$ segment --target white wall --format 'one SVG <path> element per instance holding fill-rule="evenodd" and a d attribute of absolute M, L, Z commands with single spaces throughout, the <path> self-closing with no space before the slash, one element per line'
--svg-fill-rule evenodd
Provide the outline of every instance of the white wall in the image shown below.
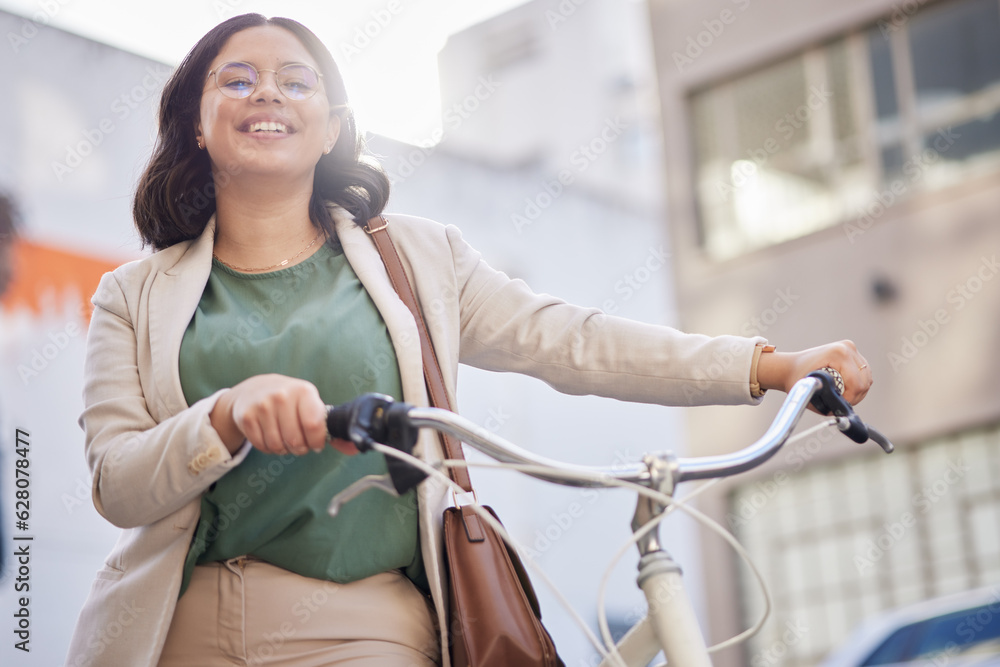
<path fill-rule="evenodd" d="M 83 435 L 75 421 L 82 408 L 81 392 L 86 320 L 83 305 L 90 295 L 52 292 L 45 297 L 42 315 L 0 311 L 0 449 L 3 453 L 0 488 L 4 552 L 8 569 L 0 584 L 0 619 L 4 639 L 0 644 L 0 665 L 61 665 L 75 619 L 96 572 L 119 532 L 95 513 L 90 497 L 90 476 L 83 457 Z M 0 70 L 7 96 L 0 112 L 0 188 L 18 198 L 25 225 L 24 236 L 29 240 L 116 263 L 137 257 L 141 251 L 131 226 L 130 195 L 140 166 L 151 146 L 152 104 L 170 68 L 51 28 L 40 27 L 26 42 L 10 42 L 9 34 L 21 34 L 25 19 L 0 12 L 0 35 L 5 35 Z M 32 536 L 30 570 L 31 651 L 27 654 L 13 648 L 12 615 L 18 608 L 11 571 L 12 533 Z M 16 428 L 30 433 L 30 520 L 27 532 L 14 529 L 14 441 Z"/>

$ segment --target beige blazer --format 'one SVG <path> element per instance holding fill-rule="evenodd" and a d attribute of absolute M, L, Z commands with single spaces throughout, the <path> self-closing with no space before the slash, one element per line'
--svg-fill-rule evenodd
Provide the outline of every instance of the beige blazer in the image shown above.
<path fill-rule="evenodd" d="M 219 393 L 187 406 L 177 368 L 181 340 L 210 274 L 214 236 L 214 218 L 200 237 L 123 266 L 104 276 L 93 299 L 95 309 L 88 334 L 83 413 L 79 421 L 86 434 L 86 457 L 93 475 L 93 501 L 100 514 L 123 530 L 103 568 L 98 571 L 71 641 L 66 665 L 156 665 L 172 619 L 186 555 L 199 517 L 201 495 L 211 484 L 243 460 L 246 448 L 231 457 L 208 419 Z M 540 378 L 560 391 L 671 405 L 755 403 L 749 392 L 749 371 L 755 339 L 699 336 L 607 316 L 598 310 L 575 307 L 550 296 L 533 294 L 525 284 L 489 267 L 454 228 L 411 216 L 389 215 L 389 229 L 415 288 L 452 400 L 459 361 L 485 369 L 521 372 Z M 383 316 L 397 353 L 405 401 L 427 406 L 417 330 L 411 314 L 396 294 L 373 242 L 342 208 L 332 207 L 338 234 L 347 258 Z M 448 498 L 440 485 L 423 484 L 418 493 L 422 551 L 441 630 L 442 646 L 447 646 L 447 598 L 443 579 L 440 518 Z M 429 462 L 442 458 L 436 438 L 422 434 L 417 452 Z"/>

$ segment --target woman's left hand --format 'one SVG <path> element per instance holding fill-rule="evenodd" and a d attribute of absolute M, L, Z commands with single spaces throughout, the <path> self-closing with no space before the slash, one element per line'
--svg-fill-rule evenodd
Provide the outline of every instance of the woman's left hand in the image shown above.
<path fill-rule="evenodd" d="M 757 369 L 757 379 L 762 389 L 776 389 L 787 392 L 799 380 L 815 370 L 830 367 L 837 370 L 844 379 L 844 398 L 853 405 L 863 400 L 873 382 L 873 376 L 869 365 L 852 341 L 845 340 L 796 352 L 773 352 L 761 354 Z"/>

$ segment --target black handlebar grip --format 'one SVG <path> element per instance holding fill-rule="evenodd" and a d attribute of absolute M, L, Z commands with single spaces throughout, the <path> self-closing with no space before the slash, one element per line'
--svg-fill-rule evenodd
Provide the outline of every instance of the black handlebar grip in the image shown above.
<path fill-rule="evenodd" d="M 362 453 L 371 450 L 374 443 L 381 443 L 411 455 L 419 431 L 409 422 L 408 415 L 413 406 L 402 402 L 396 402 L 390 396 L 368 392 L 347 403 L 328 408 L 327 427 L 331 437 L 351 441 Z M 414 487 L 427 477 L 424 472 L 395 457 L 386 456 L 387 471 L 398 494 L 402 494 Z"/>
<path fill-rule="evenodd" d="M 351 441 L 351 438 L 348 431 L 352 404 L 348 403 L 340 405 L 328 407 L 327 420 L 327 428 L 330 438 Z"/>
<path fill-rule="evenodd" d="M 362 395 L 347 403 L 328 409 L 327 426 L 331 438 L 343 439 L 354 443 L 360 451 L 365 452 L 371 449 L 371 445 L 376 442 L 384 442 L 386 429 L 385 411 L 395 403 L 393 398 L 384 394 L 369 393 Z"/>
<path fill-rule="evenodd" d="M 856 414 L 850 405 L 837 390 L 833 378 L 826 372 L 820 370 L 811 372 L 808 376 L 819 380 L 822 386 L 812 398 L 811 403 L 821 414 L 845 418 L 848 422 L 848 428 L 842 431 L 846 436 L 858 443 L 864 443 L 868 441 L 870 436 L 866 425 Z"/>

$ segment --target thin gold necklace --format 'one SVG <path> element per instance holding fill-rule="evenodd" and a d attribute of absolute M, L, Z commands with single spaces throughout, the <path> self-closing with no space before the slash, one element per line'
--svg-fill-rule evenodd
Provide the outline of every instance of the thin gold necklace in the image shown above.
<path fill-rule="evenodd" d="M 213 251 L 213 257 L 225 266 L 231 269 L 243 272 L 259 272 L 279 268 L 285 266 L 290 262 L 300 256 L 316 244 L 319 239 L 323 236 L 324 232 L 320 231 L 317 235 L 308 245 L 295 255 L 276 264 L 267 267 L 257 268 L 240 267 L 230 264 L 223 260 Z"/>

